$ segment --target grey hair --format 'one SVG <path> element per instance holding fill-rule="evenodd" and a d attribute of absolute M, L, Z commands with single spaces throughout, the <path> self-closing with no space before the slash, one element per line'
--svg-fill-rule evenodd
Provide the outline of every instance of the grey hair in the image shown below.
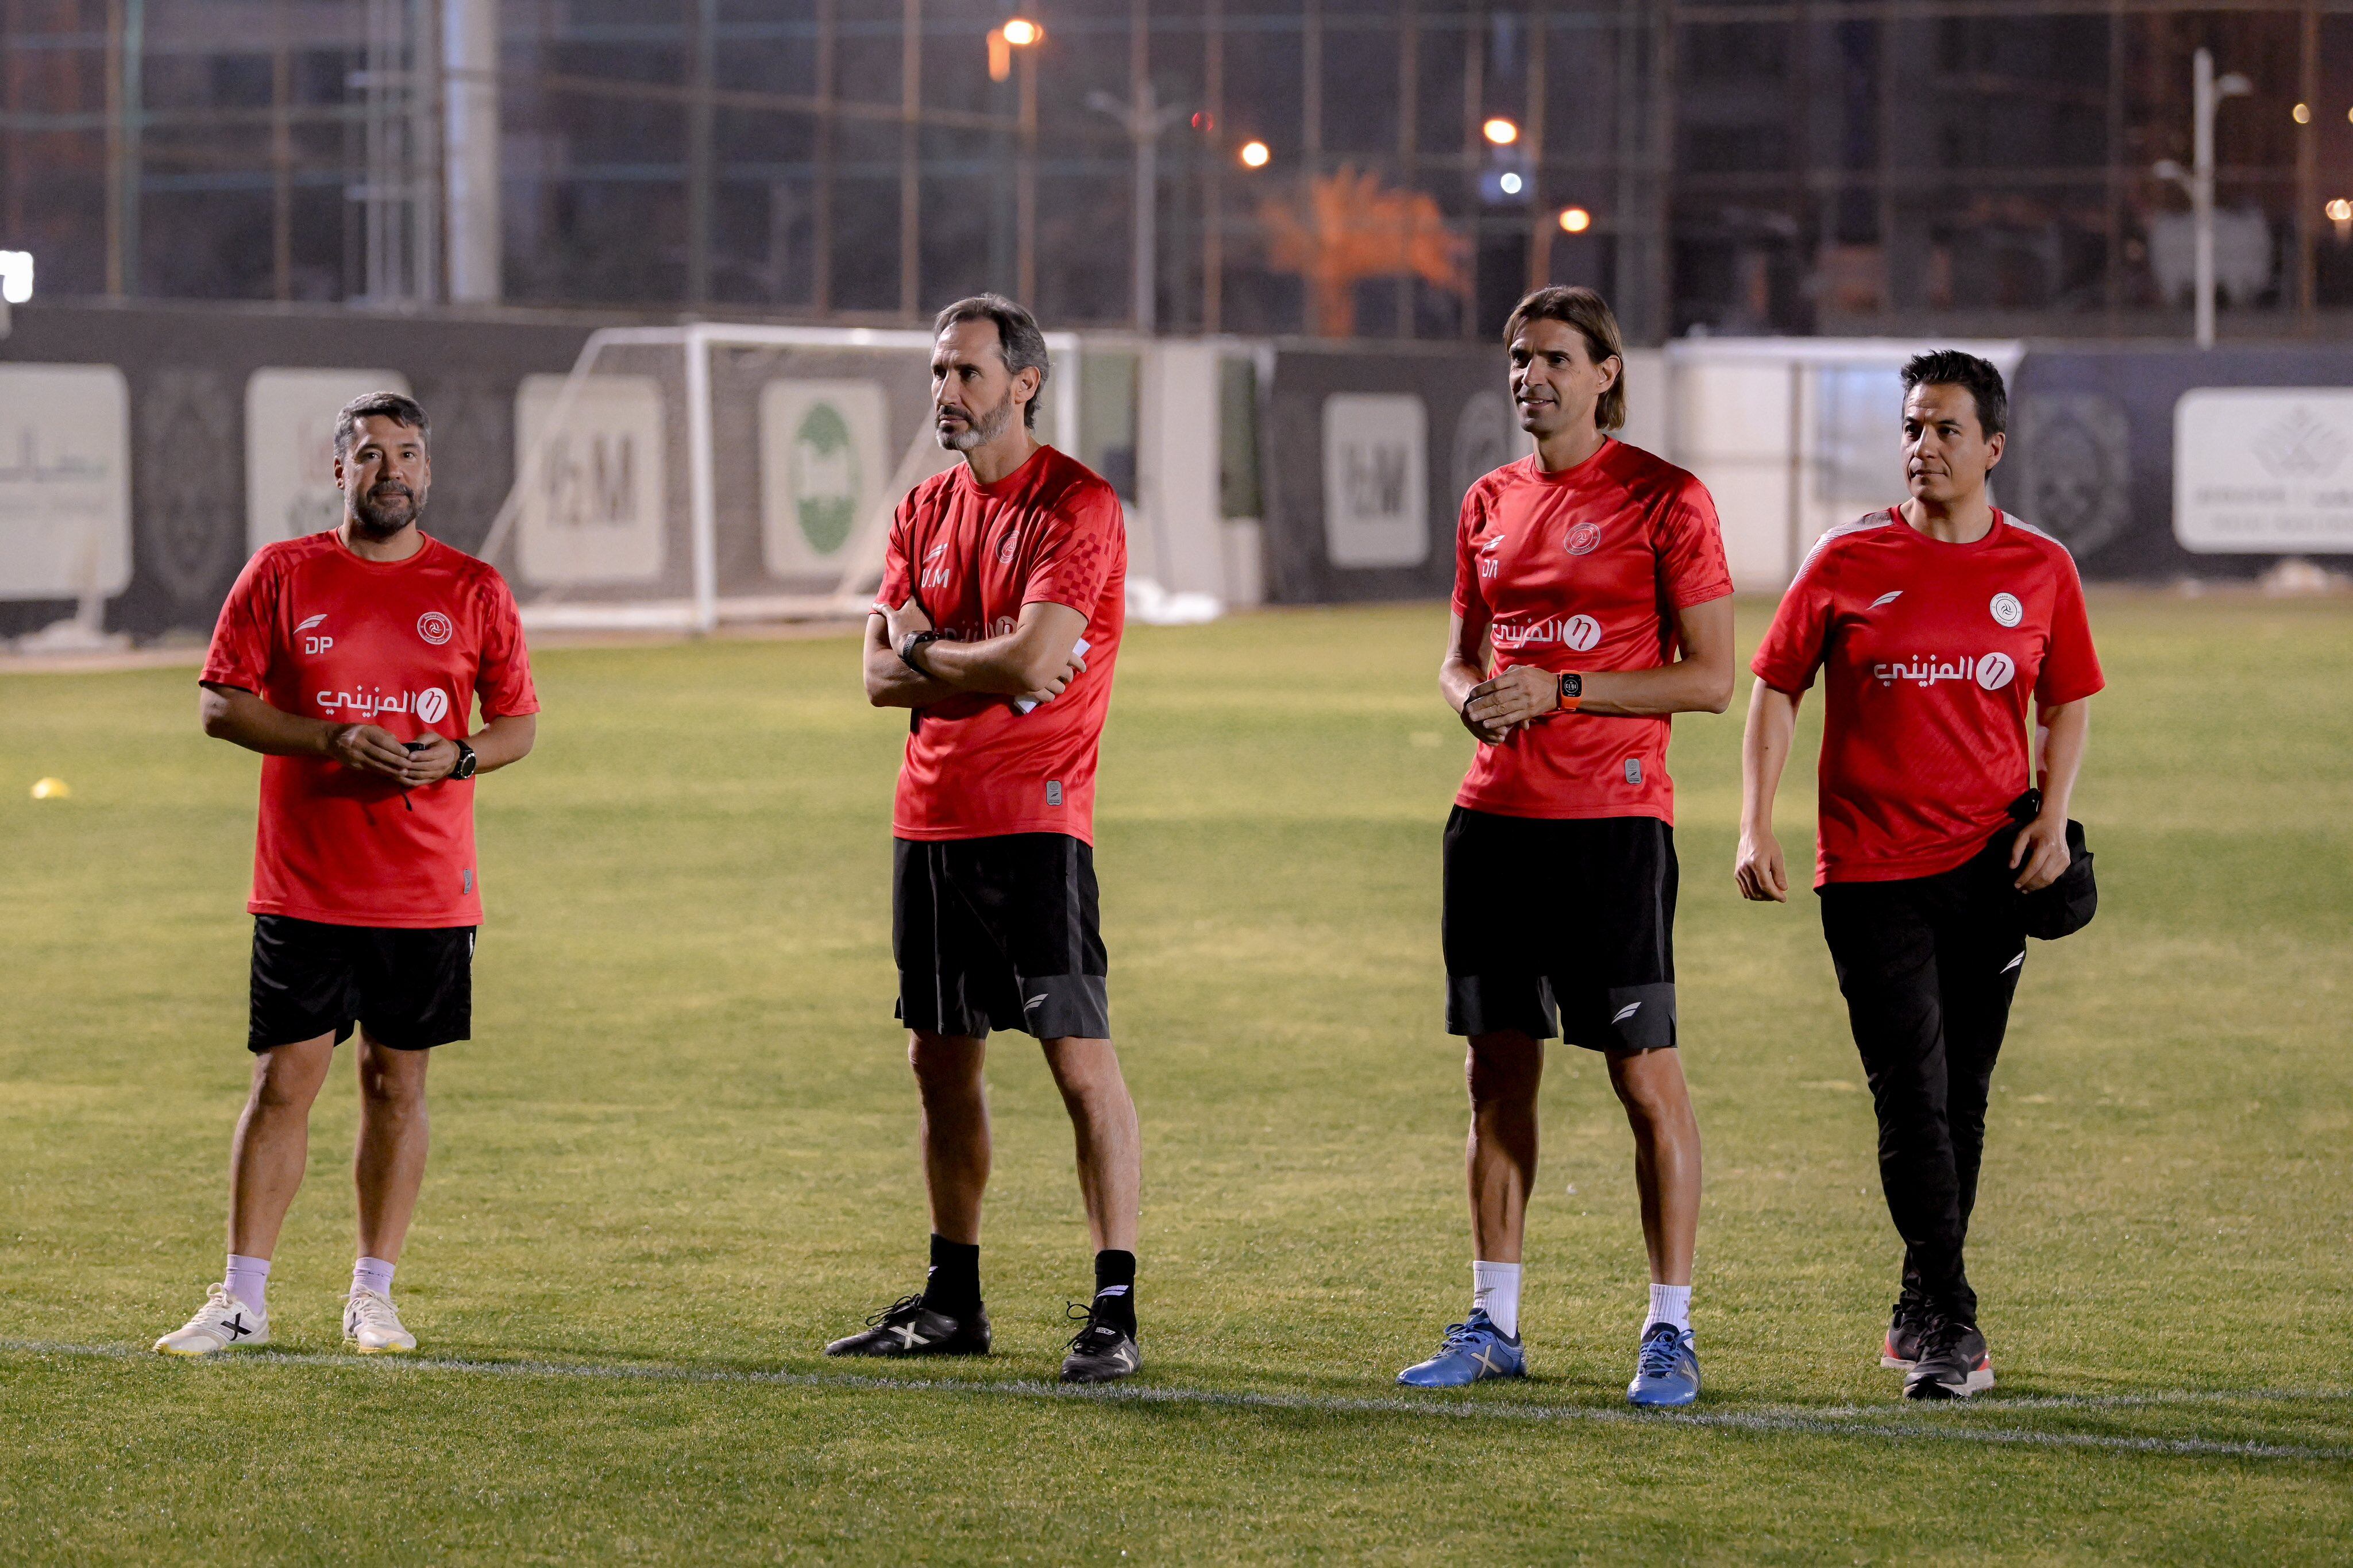
<path fill-rule="evenodd" d="M 388 416 L 400 425 L 417 430 L 421 440 L 429 445 L 429 422 L 421 405 L 405 395 L 390 391 L 376 391 L 354 398 L 339 411 L 334 429 L 334 453 L 338 460 L 348 456 L 359 419 L 371 416 Z"/>

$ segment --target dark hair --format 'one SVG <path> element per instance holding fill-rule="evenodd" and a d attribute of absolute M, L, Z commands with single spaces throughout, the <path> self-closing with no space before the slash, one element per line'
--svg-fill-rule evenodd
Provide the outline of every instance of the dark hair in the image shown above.
<path fill-rule="evenodd" d="M 339 459 L 348 456 L 358 419 L 372 416 L 387 416 L 401 426 L 417 430 L 420 439 L 429 444 L 429 422 L 421 405 L 405 395 L 389 391 L 378 391 L 361 395 L 347 403 L 339 412 L 334 429 L 334 454 Z"/>
<path fill-rule="evenodd" d="M 1599 399 L 1596 420 L 1598 428 L 1607 431 L 1621 428 L 1625 422 L 1625 366 L 1621 333 L 1609 305 L 1596 290 L 1586 287 L 1552 286 L 1535 290 L 1525 296 L 1510 315 L 1503 336 L 1506 348 L 1528 323 L 1542 320 L 1559 321 L 1577 329 L 1584 338 L 1589 358 L 1598 366 L 1605 358 L 1619 357 L 1621 369 L 1611 385 Z"/>
<path fill-rule="evenodd" d="M 1000 359 L 1009 373 L 1017 375 L 1025 369 L 1035 369 L 1039 374 L 1039 389 L 1024 407 L 1025 425 L 1033 429 L 1050 368 L 1047 343 L 1035 318 L 1025 308 L 1007 297 L 991 292 L 958 300 L 940 311 L 934 325 L 935 337 L 959 322 L 984 321 L 992 322 L 997 329 Z"/>
<path fill-rule="evenodd" d="M 1905 364 L 1900 374 L 1905 395 L 1922 384 L 1959 385 L 1971 394 L 1983 436 L 1989 437 L 2006 432 L 2008 402 L 2005 385 L 2000 370 L 1989 361 L 1954 349 L 1916 354 Z"/>

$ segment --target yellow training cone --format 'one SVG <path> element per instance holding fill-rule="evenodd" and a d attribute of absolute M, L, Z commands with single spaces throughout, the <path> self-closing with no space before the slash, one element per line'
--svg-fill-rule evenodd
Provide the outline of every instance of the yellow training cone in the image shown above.
<path fill-rule="evenodd" d="M 36 782 L 31 787 L 31 797 L 36 800 L 61 799 L 69 797 L 72 792 L 69 785 L 63 780 L 54 777 L 45 777 Z"/>

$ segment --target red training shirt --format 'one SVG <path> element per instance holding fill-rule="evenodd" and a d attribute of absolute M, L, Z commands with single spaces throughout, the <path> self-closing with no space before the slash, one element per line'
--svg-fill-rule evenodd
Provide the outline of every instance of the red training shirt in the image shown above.
<path fill-rule="evenodd" d="M 1989 533 L 1970 544 L 1936 542 L 1915 529 L 1892 507 L 1823 534 L 1784 597 L 1751 667 L 1760 680 L 1794 697 L 1826 669 L 1826 718 L 1819 775 L 1819 847 L 1815 885 L 1931 877 L 1967 862 L 2010 820 L 2008 807 L 2031 784 L 2026 714 L 2029 693 L 2045 709 L 2089 697 L 2104 688 L 2075 564 L 2060 542 L 1997 511 Z"/>
<path fill-rule="evenodd" d="M 916 487 L 900 505 L 892 521 L 876 611 L 886 612 L 915 597 L 937 630 L 968 642 L 1011 633 L 1025 605 L 1040 602 L 1067 605 L 1085 614 L 1086 668 L 1058 698 L 1021 714 L 1008 697 L 965 693 L 914 711 L 894 800 L 894 833 L 904 839 L 951 840 L 1032 832 L 1062 833 L 1092 844 L 1097 758 L 1124 624 L 1126 546 L 1121 503 L 1110 483 L 1052 447 L 1041 447 L 1018 470 L 993 484 L 979 483 L 964 462 Z"/>
<path fill-rule="evenodd" d="M 1495 673 L 1526 663 L 1556 672 L 1651 668 L 1672 662 L 1678 651 L 1673 612 L 1730 595 L 1732 585 L 1712 498 L 1695 476 L 1613 437 L 1588 459 L 1567 470 L 1546 471 L 1533 455 L 1483 476 L 1464 497 L 1459 523 L 1453 607 L 1473 637 L 1483 631 L 1493 640 Z M 1542 818 L 1654 817 L 1672 823 L 1672 786 L 1664 763 L 1672 728 L 1668 719 L 1554 712 L 1516 729 L 1502 745 L 1480 745 L 1456 800 L 1462 806 L 1504 816 Z"/>
<path fill-rule="evenodd" d="M 436 734 L 462 740 L 478 694 L 484 720 L 539 710 L 517 610 L 507 586 L 493 567 L 427 535 L 417 552 L 401 562 L 374 563 L 353 554 L 332 531 L 266 545 L 246 564 L 222 609 L 200 680 L 248 690 L 282 711 L 341 723 L 373 722 L 404 742 Z M 340 925 L 424 929 L 478 925 L 482 919 L 474 848 L 473 780 L 447 779 L 404 794 L 391 780 L 325 759 L 269 755 L 262 763 L 251 911 Z"/>

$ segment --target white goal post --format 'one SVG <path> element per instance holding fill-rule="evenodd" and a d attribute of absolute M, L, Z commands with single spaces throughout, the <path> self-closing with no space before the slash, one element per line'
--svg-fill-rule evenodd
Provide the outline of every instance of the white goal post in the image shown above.
<path fill-rule="evenodd" d="M 891 515 L 909 489 L 957 459 L 937 447 L 929 416 L 929 331 L 702 322 L 670 327 L 606 328 L 590 333 L 566 375 L 525 377 L 515 400 L 517 474 L 480 551 L 508 576 L 527 625 L 534 629 L 712 631 L 728 622 L 858 617 L 880 583 Z M 1050 372 L 1039 437 L 1074 446 L 1079 424 L 1079 338 L 1049 332 Z"/>

